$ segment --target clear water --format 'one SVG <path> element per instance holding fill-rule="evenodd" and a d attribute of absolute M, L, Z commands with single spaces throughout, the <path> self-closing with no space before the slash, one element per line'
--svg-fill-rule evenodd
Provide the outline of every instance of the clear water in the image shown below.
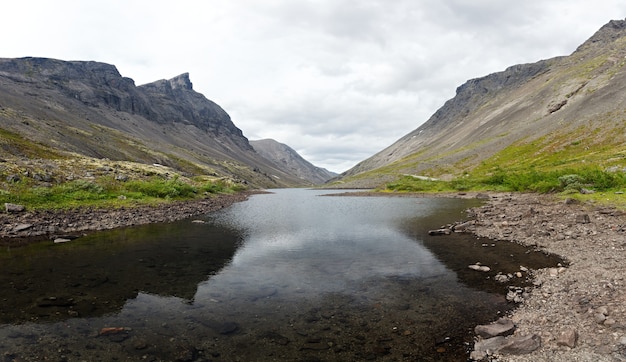
<path fill-rule="evenodd" d="M 106 361 L 114 360 L 245 361 L 358 361 L 367 360 L 466 361 L 474 325 L 491 321 L 511 306 L 504 301 L 506 286 L 493 282 L 487 274 L 469 270 L 467 266 L 478 261 L 491 266 L 494 271 L 515 272 L 522 265 L 533 268 L 556 264 L 559 260 L 509 243 L 479 240 L 469 235 L 428 236 L 426 231 L 463 218 L 465 209 L 478 203 L 474 200 L 388 197 L 324 197 L 335 192 L 289 189 L 252 197 L 218 213 L 207 215 L 203 223 L 185 221 L 96 233 L 63 245 L 39 244 L 2 253 L 0 284 L 0 354 L 5 360 Z"/>

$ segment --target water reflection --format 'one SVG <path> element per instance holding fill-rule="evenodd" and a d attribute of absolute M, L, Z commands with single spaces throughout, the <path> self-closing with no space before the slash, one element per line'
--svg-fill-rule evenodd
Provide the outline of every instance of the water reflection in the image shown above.
<path fill-rule="evenodd" d="M 400 231 L 395 224 L 402 221 L 398 216 L 410 217 L 431 212 L 432 205 L 409 199 L 392 200 L 354 197 L 336 198 L 317 197 L 302 199 L 301 190 L 281 190 L 278 195 L 261 195 L 247 203 L 236 205 L 217 217 L 215 221 L 242 230 L 247 235 L 245 243 L 236 252 L 230 265 L 209 282 L 212 286 L 227 286 L 234 283 L 246 283 L 252 286 L 267 284 L 280 285 L 284 288 L 301 289 L 299 295 L 306 298 L 322 293 L 335 292 L 352 293 L 354 284 L 375 278 L 398 277 L 427 278 L 450 273 L 426 248 Z M 205 293 L 200 289 L 197 295 L 201 296 Z M 264 204 L 272 207 L 257 207 Z"/>
<path fill-rule="evenodd" d="M 331 191 L 278 190 L 272 195 L 257 195 L 218 214 L 207 216 L 207 224 L 184 222 L 99 233 L 72 244 L 17 250 L 3 256 L 5 306 L 1 310 L 4 325 L 0 326 L 0 347 L 10 359 L 107 360 L 115 359 L 260 361 L 271 360 L 428 360 L 464 361 L 473 326 L 493 319 L 497 311 L 508 308 L 502 294 L 486 292 L 484 281 L 472 285 L 459 266 L 471 258 L 484 257 L 485 249 L 465 247 L 470 240 L 461 236 L 425 240 L 426 230 L 459 219 L 472 200 L 341 197 L 316 197 Z"/>
<path fill-rule="evenodd" d="M 187 221 L 182 223 L 151 225 L 92 234 L 69 244 L 55 245 L 50 243 L 38 244 L 12 250 L 8 249 L 0 255 L 2 273 L 0 277 L 1 293 L 4 303 L 0 303 L 0 323 L 11 323 L 27 321 L 55 321 L 77 316 L 92 317 L 119 311 L 127 300 L 135 298 L 139 292 L 165 296 L 174 296 L 188 300 L 193 299 L 198 285 L 230 261 L 240 240 L 240 235 L 232 230 L 213 226 L 191 224 Z"/>

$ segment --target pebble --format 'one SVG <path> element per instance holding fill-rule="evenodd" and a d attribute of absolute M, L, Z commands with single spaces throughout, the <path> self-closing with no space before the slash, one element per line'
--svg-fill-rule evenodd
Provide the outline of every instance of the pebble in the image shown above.
<path fill-rule="evenodd" d="M 561 334 L 557 340 L 557 345 L 562 346 L 566 346 L 570 348 L 574 348 L 576 345 L 578 339 L 578 335 L 577 331 L 573 329 L 570 329 L 565 331 Z"/>
<path fill-rule="evenodd" d="M 479 264 L 475 264 L 473 265 L 469 265 L 469 267 L 470 269 L 478 271 L 487 272 L 491 270 L 488 266 L 484 266 Z"/>

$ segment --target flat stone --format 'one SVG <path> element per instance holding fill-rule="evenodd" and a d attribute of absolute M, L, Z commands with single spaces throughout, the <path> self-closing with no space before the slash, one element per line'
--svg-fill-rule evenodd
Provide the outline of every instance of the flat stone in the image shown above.
<path fill-rule="evenodd" d="M 22 212 L 25 210 L 25 206 L 17 204 L 9 203 L 5 203 L 5 211 L 8 213 L 15 213 Z"/>
<path fill-rule="evenodd" d="M 488 355 L 498 352 L 506 341 L 504 336 L 498 336 L 492 338 L 484 339 L 477 341 L 474 346 L 474 350 L 471 354 L 470 357 L 475 360 L 481 360 Z"/>
<path fill-rule="evenodd" d="M 541 336 L 534 334 L 523 336 L 512 336 L 507 338 L 507 342 L 499 351 L 500 353 L 518 355 L 531 353 L 532 352 L 540 347 L 541 347 Z"/>
<path fill-rule="evenodd" d="M 34 226 L 31 224 L 18 224 L 13 228 L 13 232 L 19 232 L 24 231 L 29 229 Z"/>
<path fill-rule="evenodd" d="M 576 345 L 578 337 L 578 335 L 577 331 L 573 329 L 569 329 L 561 333 L 561 334 L 557 339 L 556 343 L 560 346 L 566 346 L 570 348 L 574 348 Z"/>
<path fill-rule="evenodd" d="M 479 325 L 475 327 L 475 333 L 480 336 L 484 338 L 490 338 L 498 336 L 502 336 L 510 334 L 514 331 L 515 327 L 514 323 L 510 319 L 504 318 L 500 318 L 494 323 L 486 325 Z"/>
<path fill-rule="evenodd" d="M 591 222 L 590 218 L 588 214 L 580 214 L 576 216 L 576 222 L 582 224 L 587 224 Z"/>

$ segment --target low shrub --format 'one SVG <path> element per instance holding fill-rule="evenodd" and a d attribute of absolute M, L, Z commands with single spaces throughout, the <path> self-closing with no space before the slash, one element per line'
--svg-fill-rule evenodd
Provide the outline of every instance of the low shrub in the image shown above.
<path fill-rule="evenodd" d="M 542 171 L 532 169 L 525 171 L 508 172 L 502 169 L 497 169 L 488 175 L 465 175 L 448 182 L 423 180 L 411 177 L 401 177 L 395 182 L 386 185 L 385 190 L 403 192 L 431 192 L 447 190 L 455 191 L 486 190 L 548 193 L 552 192 L 577 191 L 588 188 L 598 191 L 616 190 L 626 188 L 626 173 L 604 170 L 592 166 L 573 169 Z"/>
<path fill-rule="evenodd" d="M 148 181 L 130 181 L 126 182 L 125 187 L 128 190 L 132 192 L 138 192 L 146 196 L 158 198 L 169 198 L 173 199 L 178 198 L 189 198 L 195 196 L 197 193 L 197 189 L 190 184 L 179 181 L 177 177 L 170 180 L 165 180 L 154 178 Z"/>

